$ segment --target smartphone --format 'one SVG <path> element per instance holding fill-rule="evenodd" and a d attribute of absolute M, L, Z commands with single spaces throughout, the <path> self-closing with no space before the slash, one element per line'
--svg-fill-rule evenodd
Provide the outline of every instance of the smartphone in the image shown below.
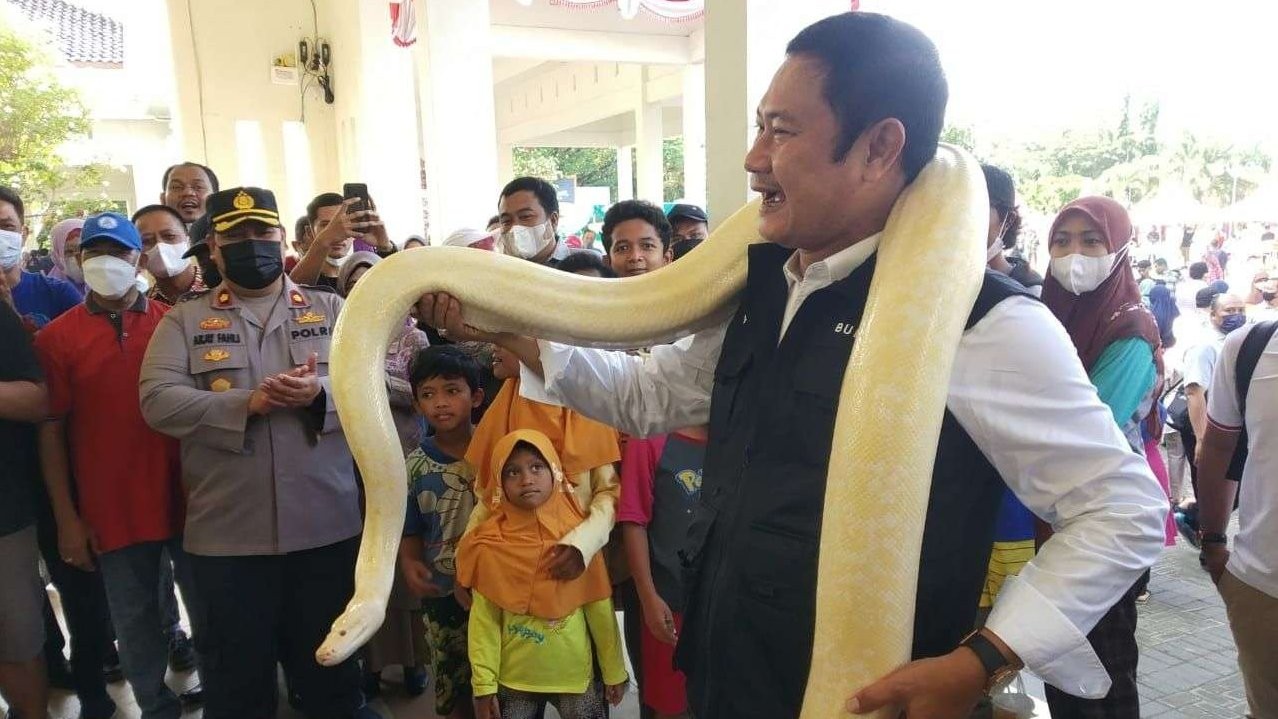
<path fill-rule="evenodd" d="M 362 183 L 345 183 L 343 187 L 343 196 L 345 200 L 356 199 L 360 201 L 350 205 L 348 211 L 351 212 L 363 211 L 371 208 L 371 202 L 369 196 L 367 184 Z"/>

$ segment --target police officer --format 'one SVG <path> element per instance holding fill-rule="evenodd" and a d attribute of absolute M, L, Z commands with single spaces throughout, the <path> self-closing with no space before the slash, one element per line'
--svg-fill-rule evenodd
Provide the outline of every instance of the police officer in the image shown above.
<path fill-rule="evenodd" d="M 185 541 L 197 589 L 207 603 L 208 629 L 201 641 L 207 719 L 275 715 L 277 659 L 284 664 L 309 717 L 359 717 L 368 712 L 359 689 L 359 670 L 352 661 L 330 669 L 316 664 L 312 654 L 351 595 L 361 520 L 352 458 L 334 409 L 327 373 L 331 334 L 342 302 L 338 296 L 296 285 L 282 273 L 285 235 L 271 191 L 244 186 L 215 193 L 208 200 L 210 258 L 224 279 L 217 288 L 174 306 L 155 331 L 142 368 L 140 390 L 143 415 L 151 427 L 180 439 L 184 483 L 188 493 Z"/>

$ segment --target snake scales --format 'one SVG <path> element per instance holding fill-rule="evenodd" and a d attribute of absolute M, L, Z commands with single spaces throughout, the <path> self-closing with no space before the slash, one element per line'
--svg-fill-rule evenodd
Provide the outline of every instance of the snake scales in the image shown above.
<path fill-rule="evenodd" d="M 951 367 L 960 336 L 981 284 L 988 202 L 979 166 L 966 152 L 943 145 L 935 159 L 898 199 L 883 234 L 868 302 L 842 385 L 829 466 L 820 549 L 815 641 L 802 718 L 842 717 L 845 698 L 909 659 L 922 531 Z M 382 363 L 389 339 L 419 295 L 443 291 L 461 300 L 469 324 L 490 331 L 505 331 L 596 347 L 638 347 L 664 342 L 723 320 L 732 308 L 746 277 L 746 246 L 757 241 L 757 200 L 732 215 L 688 258 L 660 272 L 623 280 L 585 278 L 509 257 L 462 248 L 434 247 L 399 253 L 373 267 L 353 291 L 337 323 L 330 359 L 335 401 L 366 486 L 366 524 L 357 564 L 355 594 L 315 656 L 322 665 L 338 664 L 362 646 L 381 625 L 391 587 L 404 514 L 406 468 L 388 404 Z M 894 538 L 864 551 L 864 536 Z M 890 494 L 861 491 L 870 484 L 895 488 Z M 946 292 L 918 293 L 917 287 L 945 287 Z M 564 297 L 589 298 L 581 302 L 563 302 Z"/>

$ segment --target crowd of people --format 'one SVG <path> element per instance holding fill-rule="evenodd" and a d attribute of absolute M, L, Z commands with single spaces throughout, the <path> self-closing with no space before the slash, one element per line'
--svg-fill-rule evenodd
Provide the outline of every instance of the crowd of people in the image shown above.
<path fill-rule="evenodd" d="M 860 12 L 830 17 L 797 35 L 759 108 L 759 130 L 744 165 L 763 200 L 746 288 L 731 319 L 673 344 L 612 353 L 471 328 L 456 298 L 428 293 L 405 318 L 387 350 L 383 375 L 407 465 L 404 532 L 385 623 L 359 656 L 327 668 L 313 654 L 350 597 L 363 522 L 362 483 L 332 399 L 328 357 L 343 299 L 384 258 L 425 244 L 420 235 L 392 237 L 371 199 L 323 192 L 290 227 L 268 188 L 222 188 L 212 168 L 184 161 L 164 173 L 160 200 L 126 217 L 111 211 L 54 223 L 49 253 L 23 264 L 28 222 L 20 195 L 0 187 L 0 576 L 0 690 L 13 718 L 45 718 L 49 685 L 76 692 L 86 719 L 108 719 L 117 711 L 106 684 L 127 679 L 144 719 L 172 719 L 200 704 L 207 719 L 275 716 L 281 667 L 287 701 L 308 717 L 372 717 L 386 668 L 400 667 L 408 695 L 432 691 L 438 716 L 519 719 L 543 716 L 548 704 L 566 719 L 605 717 L 633 684 L 645 717 L 797 717 L 812 656 L 822 501 L 842 374 L 875 276 L 877 242 L 896 199 L 935 154 L 948 92 L 934 46 L 910 25 Z M 1135 258 L 1136 233 L 1123 206 L 1105 197 L 1083 197 L 1061 208 L 1048 233 L 1044 274 L 1016 250 L 1021 223 L 1013 177 L 988 165 L 988 267 L 955 359 L 923 536 L 912 662 L 845 699 L 856 714 L 894 705 L 912 717 L 962 717 L 984 710 L 1013 673 L 1025 667 L 1045 679 L 1052 717 L 1139 717 L 1137 607 L 1154 592 L 1148 568 L 1181 531 L 1223 594 L 1253 715 L 1278 717 L 1278 490 L 1272 481 L 1278 414 L 1278 285 L 1259 264 L 1249 287 L 1233 288 L 1211 272 L 1230 262 L 1222 241 L 1202 263 Z M 697 260 L 710 220 L 700 206 L 625 200 L 610 207 L 595 242 L 568 243 L 553 184 L 524 176 L 504 186 L 485 229 L 457 229 L 442 244 L 507 254 L 563 272 L 624 279 Z M 56 588 L 70 637 L 70 662 L 39 566 Z M 168 670 L 198 672 L 195 688 L 177 694 L 165 683 Z M 1240 526 L 1230 551 L 1228 525 L 1236 507 Z M 893 537 L 865 537 L 865 553 Z"/>

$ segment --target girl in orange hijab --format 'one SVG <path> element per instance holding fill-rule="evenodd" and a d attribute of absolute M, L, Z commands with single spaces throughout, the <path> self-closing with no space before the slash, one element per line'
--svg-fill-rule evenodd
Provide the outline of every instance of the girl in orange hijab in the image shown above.
<path fill-rule="evenodd" d="M 550 438 L 535 430 L 519 430 L 503 436 L 492 449 L 489 465 L 480 468 L 482 481 L 477 487 L 478 499 L 489 515 L 462 538 L 457 555 L 458 580 L 474 592 L 469 622 L 469 651 L 477 719 L 519 719 L 535 717 L 543 703 L 550 702 L 564 719 L 603 719 L 608 714 L 603 699 L 618 705 L 628 681 L 612 602 L 609 578 L 601 558 L 595 555 L 578 578 L 564 581 L 551 577 L 552 554 L 562 538 L 582 523 L 585 517 Z M 596 651 L 604 685 L 597 682 L 593 671 Z"/>
<path fill-rule="evenodd" d="M 614 525 L 620 490 L 614 462 L 620 462 L 620 447 L 617 431 L 567 408 L 535 402 L 520 395 L 519 360 L 505 348 L 494 346 L 493 374 L 505 382 L 476 428 L 465 459 L 478 473 L 476 492 L 480 497 L 489 489 L 484 471 L 493 461 L 499 441 L 515 430 L 532 429 L 547 437 L 554 448 L 579 506 L 584 508 L 585 519 L 574 529 L 565 533 L 551 557 L 550 575 L 558 579 L 578 578 L 607 542 Z M 490 507 L 481 502 L 471 516 L 468 531 L 487 519 Z"/>

